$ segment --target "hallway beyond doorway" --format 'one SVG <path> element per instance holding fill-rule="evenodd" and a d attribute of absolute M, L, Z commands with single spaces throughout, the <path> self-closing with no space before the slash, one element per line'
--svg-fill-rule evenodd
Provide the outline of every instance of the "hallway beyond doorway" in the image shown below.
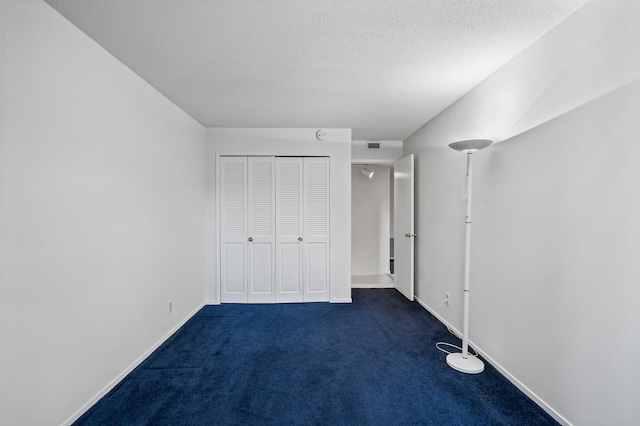
<path fill-rule="evenodd" d="M 392 274 L 382 274 L 378 275 L 352 275 L 351 280 L 351 288 L 394 288 L 394 278 Z"/>

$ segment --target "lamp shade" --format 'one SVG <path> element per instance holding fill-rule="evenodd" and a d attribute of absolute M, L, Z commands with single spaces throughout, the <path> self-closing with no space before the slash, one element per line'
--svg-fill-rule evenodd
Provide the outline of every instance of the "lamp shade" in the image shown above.
<path fill-rule="evenodd" d="M 475 139 L 471 140 L 466 140 L 452 143 L 447 146 L 457 151 L 468 153 L 472 153 L 490 146 L 493 142 L 492 140 L 484 139 Z"/>

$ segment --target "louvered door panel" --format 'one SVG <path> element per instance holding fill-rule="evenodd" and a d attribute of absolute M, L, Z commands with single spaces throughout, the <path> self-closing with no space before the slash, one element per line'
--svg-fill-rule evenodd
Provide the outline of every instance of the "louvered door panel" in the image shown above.
<path fill-rule="evenodd" d="M 220 164 L 221 192 L 220 196 L 221 226 L 221 263 L 220 267 L 221 293 L 221 302 L 247 302 L 246 269 L 247 265 L 246 226 L 247 202 L 247 159 L 242 157 L 220 157 Z"/>
<path fill-rule="evenodd" d="M 275 303 L 275 297 L 275 157 L 248 157 L 248 278 L 248 303 Z"/>
<path fill-rule="evenodd" d="M 329 301 L 329 295 L 329 171 L 329 158 L 305 158 L 303 163 L 304 176 L 303 199 L 304 211 L 303 221 L 304 227 L 303 243 L 304 263 L 304 301 Z"/>
<path fill-rule="evenodd" d="M 302 266 L 303 262 L 302 251 L 302 217 L 303 213 L 302 204 L 302 174 L 303 162 L 301 158 L 277 158 L 276 163 L 276 293 L 276 302 L 303 302 Z"/>

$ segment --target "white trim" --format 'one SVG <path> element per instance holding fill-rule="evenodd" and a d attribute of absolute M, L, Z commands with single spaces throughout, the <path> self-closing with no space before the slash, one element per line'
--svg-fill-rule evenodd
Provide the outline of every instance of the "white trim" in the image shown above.
<path fill-rule="evenodd" d="M 459 331 L 435 311 L 428 306 L 421 300 L 416 296 L 414 296 L 415 299 L 420 305 L 434 316 L 442 323 L 450 329 L 456 337 L 461 338 L 462 338 L 462 333 Z M 475 344 L 473 347 L 474 347 L 475 350 Z"/>
<path fill-rule="evenodd" d="M 150 348 L 146 351 L 128 367 L 78 410 L 62 423 L 62 425 L 70 425 L 77 420 L 103 397 L 107 394 L 117 385 L 130 373 L 144 361 L 158 348 L 163 344 L 172 336 L 189 320 L 201 309 L 204 307 L 204 303 L 202 303 L 166 334 L 161 338 Z"/>
<path fill-rule="evenodd" d="M 350 297 L 348 298 L 335 298 L 330 300 L 330 303 L 352 303 L 352 298 Z"/>
<path fill-rule="evenodd" d="M 204 305 L 219 305 L 221 304 L 219 300 L 205 300 L 204 303 Z"/>
<path fill-rule="evenodd" d="M 215 250 L 214 254 L 216 274 L 215 287 L 216 300 L 221 304 L 221 258 L 220 260 L 221 252 L 220 248 L 221 242 L 221 230 L 220 191 L 220 158 L 221 156 L 219 152 L 215 152 L 215 225 L 216 229 L 215 236 Z"/>
<path fill-rule="evenodd" d="M 469 341 L 469 345 L 497 370 L 513 384 L 531 399 L 557 421 L 564 426 L 571 426 L 572 424 L 533 392 L 485 352 L 470 340 Z M 459 338 L 461 338 L 462 334 L 436 312 L 428 306 L 421 300 L 417 297 L 414 297 L 419 304 L 445 325 Z"/>

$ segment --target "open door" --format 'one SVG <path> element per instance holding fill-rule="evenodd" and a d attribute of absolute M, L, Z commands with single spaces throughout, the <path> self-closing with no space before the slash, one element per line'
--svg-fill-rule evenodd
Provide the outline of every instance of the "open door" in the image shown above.
<path fill-rule="evenodd" d="M 414 232 L 414 156 L 412 154 L 394 163 L 394 275 L 395 287 L 409 300 L 414 301 L 414 240 L 417 235 Z"/>

